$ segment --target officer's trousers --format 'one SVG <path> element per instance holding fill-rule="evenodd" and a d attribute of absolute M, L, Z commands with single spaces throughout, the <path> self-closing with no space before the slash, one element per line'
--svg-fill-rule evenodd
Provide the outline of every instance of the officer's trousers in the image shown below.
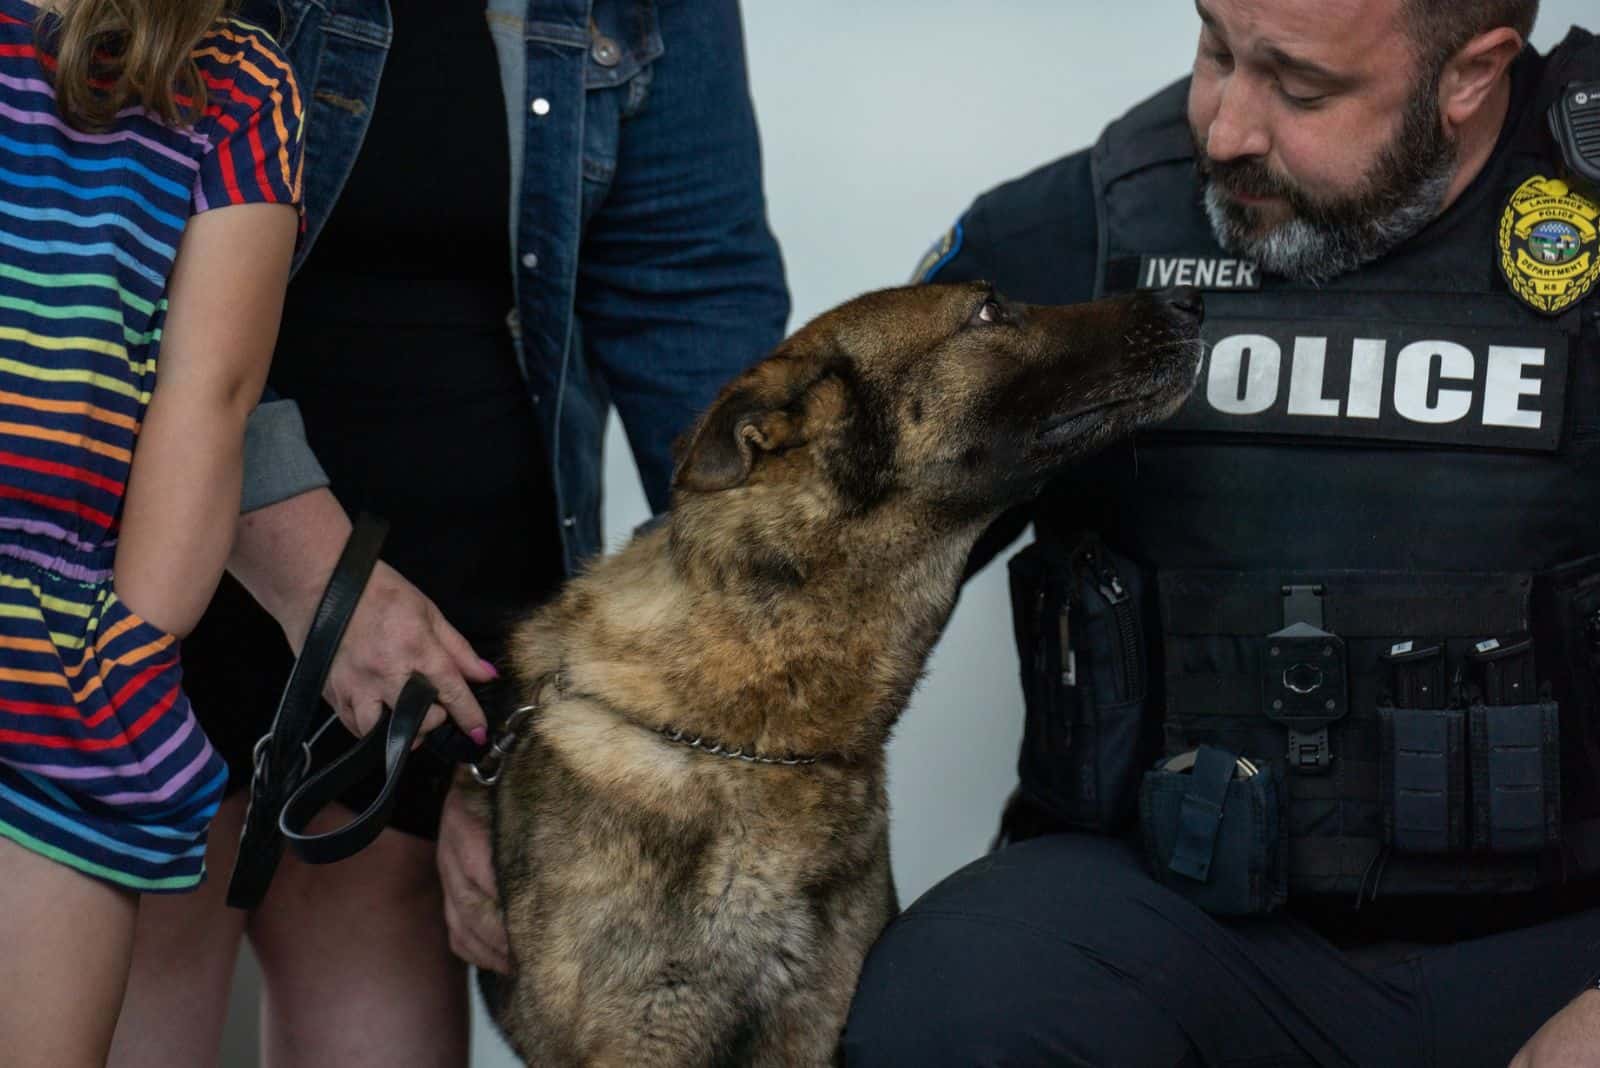
<path fill-rule="evenodd" d="M 843 1041 L 847 1066 L 1091 1065 L 1136 1068 L 1175 1066 L 1490 1066 L 1503 1068 L 1522 1043 L 1600 971 L 1600 907 L 1508 933 L 1441 946 L 1375 947 L 1344 954 L 1292 915 L 1222 922 L 1149 878 L 1135 850 L 1119 841 L 1057 833 L 1014 845 L 967 866 L 927 893 L 892 924 L 866 961 Z"/>

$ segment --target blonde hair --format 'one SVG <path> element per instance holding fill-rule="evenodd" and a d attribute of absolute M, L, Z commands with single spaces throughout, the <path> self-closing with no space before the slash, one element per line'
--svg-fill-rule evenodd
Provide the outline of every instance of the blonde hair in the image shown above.
<path fill-rule="evenodd" d="M 53 20 L 42 12 L 39 24 L 42 50 L 55 54 L 56 66 L 53 76 L 58 112 L 67 124 L 85 131 L 101 130 L 111 125 L 120 109 L 141 104 L 162 121 L 175 125 L 192 125 L 205 111 L 206 87 L 192 54 L 203 35 L 230 10 L 233 0 L 69 0 L 59 5 Z M 47 19 L 54 22 L 45 38 Z"/>

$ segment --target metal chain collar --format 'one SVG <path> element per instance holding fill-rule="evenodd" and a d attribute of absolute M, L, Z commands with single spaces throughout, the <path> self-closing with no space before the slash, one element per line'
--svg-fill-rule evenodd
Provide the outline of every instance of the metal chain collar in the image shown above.
<path fill-rule="evenodd" d="M 483 786 L 493 786 L 499 781 L 505 759 L 517 749 L 528 718 L 544 707 L 546 691 L 552 686 L 558 694 L 565 690 L 565 678 L 563 672 L 555 672 L 540 685 L 533 702 L 518 707 L 509 714 L 484 756 L 468 766 L 475 780 Z M 734 747 L 698 735 L 690 739 L 682 729 L 667 726 L 653 728 L 658 735 L 669 741 L 687 746 L 707 754 L 770 766 L 811 766 L 823 759 L 823 755 L 787 753 L 776 756 L 745 750 L 742 746 Z"/>
<path fill-rule="evenodd" d="M 666 727 L 656 727 L 656 732 L 668 740 L 688 746 L 709 754 L 742 760 L 747 762 L 771 765 L 794 766 L 816 764 L 821 757 L 816 755 L 800 755 L 791 753 L 781 757 L 764 755 L 757 752 L 745 752 L 742 747 L 729 748 L 724 743 L 711 741 L 699 736 L 687 738 L 681 729 Z"/>

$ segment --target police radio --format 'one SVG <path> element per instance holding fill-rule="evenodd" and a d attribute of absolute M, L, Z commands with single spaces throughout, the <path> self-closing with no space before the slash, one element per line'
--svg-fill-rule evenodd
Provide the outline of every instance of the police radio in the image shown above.
<path fill-rule="evenodd" d="M 1600 81 L 1585 83 L 1569 83 L 1549 109 L 1548 118 L 1552 134 L 1559 145 L 1571 175 L 1587 183 L 1591 191 L 1600 192 Z"/>

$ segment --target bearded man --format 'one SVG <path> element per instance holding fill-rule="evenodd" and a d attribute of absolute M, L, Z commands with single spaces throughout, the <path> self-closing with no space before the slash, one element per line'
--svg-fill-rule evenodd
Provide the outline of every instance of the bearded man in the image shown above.
<path fill-rule="evenodd" d="M 1197 0 L 1203 27 L 1192 74 L 1112 123 L 1097 144 L 981 196 L 917 269 L 920 281 L 986 280 L 1017 301 L 1059 304 L 1147 286 L 1194 285 L 1205 291 L 1209 353 L 1189 403 L 1168 423 L 1069 474 L 987 537 L 976 566 L 1034 521 L 1038 540 L 1010 564 L 1027 715 L 1018 790 L 1003 819 L 1001 848 L 938 885 L 894 922 L 867 962 L 843 1044 L 849 1065 L 1600 1065 L 1600 614 L 1600 190 L 1600 41 L 1577 28 L 1548 56 L 1525 45 L 1539 6 L 1530 0 Z"/>

